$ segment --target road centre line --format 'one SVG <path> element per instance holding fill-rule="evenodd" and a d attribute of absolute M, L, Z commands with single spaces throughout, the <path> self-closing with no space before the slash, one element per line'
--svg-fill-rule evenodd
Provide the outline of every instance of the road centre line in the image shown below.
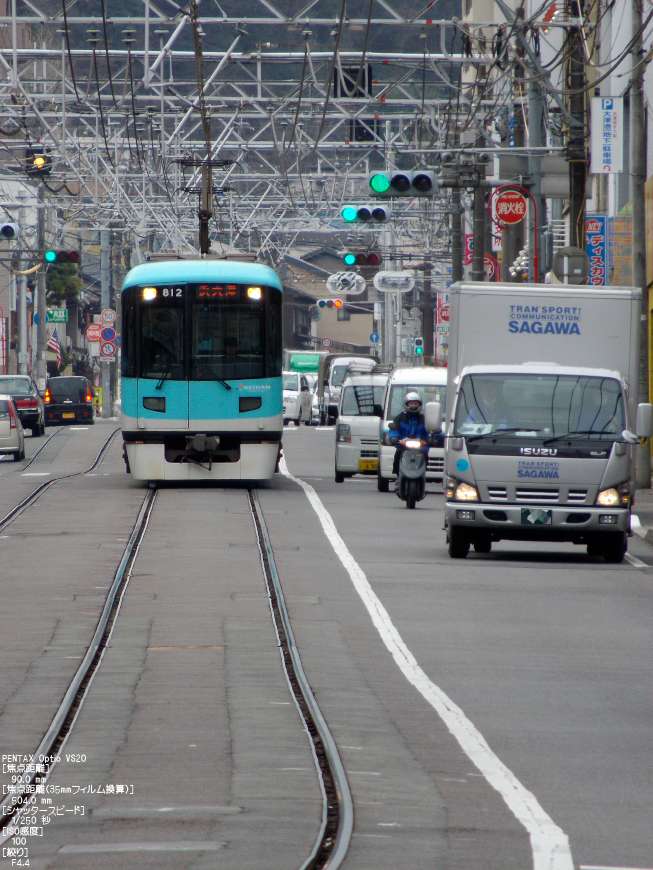
<path fill-rule="evenodd" d="M 385 645 L 406 678 L 436 711 L 470 759 L 502 797 L 508 807 L 529 833 L 533 857 L 533 870 L 573 870 L 573 862 L 567 835 L 554 823 L 535 798 L 493 752 L 482 735 L 464 713 L 427 675 L 419 665 L 393 624 L 387 611 L 372 589 L 366 576 L 348 549 L 335 524 L 313 487 L 291 474 L 283 456 L 280 462 L 280 471 L 303 489 L 321 524 L 324 532 L 352 581 Z"/>

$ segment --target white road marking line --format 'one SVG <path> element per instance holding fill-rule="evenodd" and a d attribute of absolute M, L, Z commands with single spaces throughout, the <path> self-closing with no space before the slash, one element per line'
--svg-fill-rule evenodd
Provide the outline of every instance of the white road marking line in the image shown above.
<path fill-rule="evenodd" d="M 103 844 L 71 845 L 60 848 L 59 853 L 74 854 L 85 854 L 119 852 L 128 852 L 197 851 L 215 851 L 223 847 L 225 843 L 214 841 L 166 841 L 164 842 L 134 842 Z"/>
<path fill-rule="evenodd" d="M 21 476 L 50 476 L 51 472 L 34 472 L 32 473 L 22 473 Z"/>
<path fill-rule="evenodd" d="M 642 527 L 639 517 L 635 514 L 631 514 L 631 525 L 632 531 L 636 534 L 641 537 L 645 537 L 647 530 Z"/>
<path fill-rule="evenodd" d="M 535 798 L 493 752 L 482 735 L 459 707 L 435 684 L 431 681 L 419 665 L 394 626 L 387 611 L 372 589 L 366 576 L 351 554 L 339 533 L 332 518 L 312 486 L 291 474 L 283 457 L 279 467 L 283 474 L 302 487 L 321 524 L 325 534 L 350 577 L 384 643 L 404 675 L 437 712 L 470 759 L 502 797 L 509 808 L 529 833 L 533 857 L 533 870 L 573 870 L 573 862 L 567 835 L 554 823 Z"/>
<path fill-rule="evenodd" d="M 636 557 L 633 556 L 629 553 L 625 553 L 625 560 L 636 568 L 650 568 L 647 564 L 640 560 Z"/>
<path fill-rule="evenodd" d="M 618 867 L 603 865 L 580 865 L 580 870 L 651 870 L 651 868 L 636 868 Z"/>

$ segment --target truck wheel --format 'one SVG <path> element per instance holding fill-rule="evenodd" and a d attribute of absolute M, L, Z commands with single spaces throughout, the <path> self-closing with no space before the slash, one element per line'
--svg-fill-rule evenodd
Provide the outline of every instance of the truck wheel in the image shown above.
<path fill-rule="evenodd" d="M 335 473 L 335 481 L 336 483 L 340 483 L 344 482 L 345 478 L 345 474 L 341 472 L 339 472 L 336 468 Z"/>
<path fill-rule="evenodd" d="M 627 548 L 627 538 L 625 533 L 621 532 L 614 532 L 605 535 L 603 546 L 603 555 L 607 563 L 619 564 L 623 561 Z"/>
<path fill-rule="evenodd" d="M 387 493 L 389 490 L 389 480 L 385 478 L 378 474 L 377 477 L 377 488 L 379 492 Z"/>
<path fill-rule="evenodd" d="M 481 537 L 475 540 L 473 545 L 476 552 L 483 553 L 491 553 L 492 542 L 489 538 L 485 537 Z"/>
<path fill-rule="evenodd" d="M 451 558 L 465 559 L 468 554 L 470 547 L 470 541 L 465 532 L 457 526 L 450 526 L 448 530 L 448 551 Z"/>

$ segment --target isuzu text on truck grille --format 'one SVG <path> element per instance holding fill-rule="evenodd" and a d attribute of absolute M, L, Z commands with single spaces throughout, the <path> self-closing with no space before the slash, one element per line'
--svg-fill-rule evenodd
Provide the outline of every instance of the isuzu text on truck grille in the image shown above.
<path fill-rule="evenodd" d="M 511 305 L 508 328 L 511 333 L 553 334 L 580 335 L 581 308 L 568 306 L 524 305 Z"/>

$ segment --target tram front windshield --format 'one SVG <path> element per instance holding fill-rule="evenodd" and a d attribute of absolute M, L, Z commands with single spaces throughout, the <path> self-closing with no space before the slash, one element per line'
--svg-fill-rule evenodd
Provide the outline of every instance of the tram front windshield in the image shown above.
<path fill-rule="evenodd" d="M 273 288 L 251 288 L 245 285 L 212 285 L 191 284 L 178 288 L 156 288 L 156 296 L 148 301 L 137 297 L 138 318 L 133 309 L 124 313 L 130 327 L 136 321 L 137 346 L 129 356 L 124 374 L 130 374 L 137 367 L 139 377 L 175 380 L 224 380 L 263 378 L 280 374 L 280 320 L 281 294 Z M 139 366 L 133 367 L 137 354 Z"/>

